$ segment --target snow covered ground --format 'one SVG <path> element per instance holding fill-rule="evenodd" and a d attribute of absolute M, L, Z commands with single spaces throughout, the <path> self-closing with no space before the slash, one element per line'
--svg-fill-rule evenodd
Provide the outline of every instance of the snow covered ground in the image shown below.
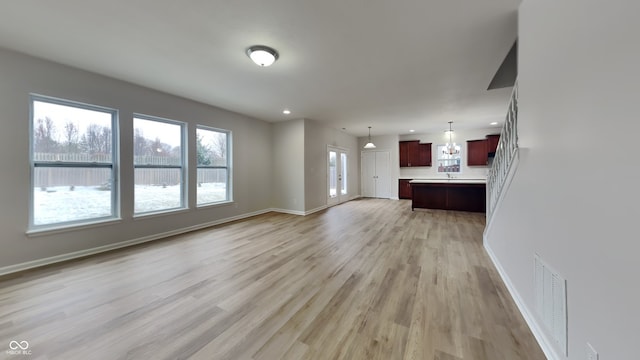
<path fill-rule="evenodd" d="M 61 222 L 82 220 L 110 216 L 111 212 L 111 190 L 101 190 L 96 187 L 86 186 L 77 186 L 73 188 L 62 187 L 51 187 L 44 190 L 37 187 L 34 191 L 34 225 L 43 225 Z M 163 187 L 159 186 L 135 185 L 135 212 L 139 213 L 176 208 L 180 207 L 180 186 L 176 185 Z M 226 198 L 225 183 L 203 183 L 197 189 L 198 204 L 221 201 Z"/>

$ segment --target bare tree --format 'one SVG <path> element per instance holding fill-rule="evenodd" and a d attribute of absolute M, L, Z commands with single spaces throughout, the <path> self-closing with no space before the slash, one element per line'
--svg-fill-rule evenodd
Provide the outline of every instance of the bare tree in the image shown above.
<path fill-rule="evenodd" d="M 34 148 L 35 152 L 46 153 L 52 153 L 56 152 L 58 143 L 54 140 L 55 132 L 55 125 L 52 119 L 46 116 L 45 119 L 38 119 L 35 129 L 35 141 Z"/>
<path fill-rule="evenodd" d="M 84 151 L 90 154 L 109 154 L 111 151 L 111 129 L 108 127 L 101 126 L 97 124 L 92 124 L 88 126 L 86 133 L 82 135 L 81 140 L 81 145 Z"/>
<path fill-rule="evenodd" d="M 101 153 L 106 154 L 107 154 L 111 153 L 112 143 L 112 131 L 110 127 L 102 127 L 100 134 L 100 147 Z"/>
<path fill-rule="evenodd" d="M 213 154 L 214 160 L 216 165 L 226 165 L 227 149 L 227 138 L 226 134 L 222 133 L 216 133 L 216 136 L 212 139 L 212 143 L 211 150 Z"/>
<path fill-rule="evenodd" d="M 66 151 L 69 153 L 76 153 L 79 149 L 79 134 L 78 127 L 72 122 L 67 122 L 64 127 L 65 133 L 64 131 Z"/>
<path fill-rule="evenodd" d="M 159 137 L 156 137 L 151 143 L 150 147 L 153 152 L 154 156 L 169 156 L 171 153 L 172 148 L 171 146 L 167 144 L 162 142 Z"/>
<path fill-rule="evenodd" d="M 138 128 L 134 128 L 134 156 L 142 156 L 149 155 L 149 142 L 144 136 L 142 129 Z"/>
<path fill-rule="evenodd" d="M 81 136 L 81 144 L 84 152 L 91 154 L 97 154 L 99 151 L 98 136 L 99 138 L 99 125 L 95 124 L 90 124 L 85 133 Z"/>

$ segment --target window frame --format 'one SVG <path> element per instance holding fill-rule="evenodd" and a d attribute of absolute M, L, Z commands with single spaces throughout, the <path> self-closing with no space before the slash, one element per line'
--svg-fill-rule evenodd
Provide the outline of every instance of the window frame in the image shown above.
<path fill-rule="evenodd" d="M 443 153 L 446 147 L 449 143 L 437 145 L 436 150 L 437 148 L 436 160 L 439 164 L 436 169 L 437 173 L 441 173 L 462 174 L 462 168 L 463 150 L 461 145 L 454 144 L 459 153 L 455 155 L 451 155 Z M 446 165 L 441 165 L 444 163 Z"/>
<path fill-rule="evenodd" d="M 196 127 L 196 140 L 197 138 L 197 132 L 199 129 L 207 131 L 211 131 L 226 134 L 226 166 L 212 165 L 199 165 L 197 158 L 198 157 L 197 140 L 196 141 L 195 149 L 196 165 L 196 184 L 197 182 L 198 175 L 197 173 L 199 169 L 226 169 L 226 196 L 225 200 L 202 203 L 198 203 L 198 186 L 196 186 L 196 207 L 200 208 L 225 204 L 233 202 L 232 179 L 233 179 L 232 172 L 232 131 L 213 127 L 199 124 Z"/>
<path fill-rule="evenodd" d="M 188 201 L 188 185 L 187 138 L 187 134 L 188 124 L 185 122 L 149 115 L 137 113 L 133 113 L 132 120 L 132 130 L 133 136 L 131 140 L 132 148 L 135 141 L 135 119 L 151 121 L 180 126 L 181 132 L 180 137 L 181 145 L 180 143 L 181 151 L 180 155 L 181 161 L 181 165 L 156 165 L 144 164 L 136 165 L 135 160 L 135 152 L 132 150 L 133 176 L 132 180 L 134 196 L 133 197 L 133 218 L 159 214 L 179 212 L 189 208 Z M 136 169 L 180 169 L 181 182 L 180 189 L 180 206 L 178 207 L 140 212 L 135 211 L 136 204 L 135 187 L 135 175 Z"/>
<path fill-rule="evenodd" d="M 119 152 L 119 113 L 117 109 L 54 97 L 31 93 L 29 97 L 29 152 L 30 174 L 29 216 L 28 229 L 29 233 L 90 225 L 121 219 L 120 209 Z M 35 132 L 34 105 L 35 101 L 99 112 L 111 114 L 111 163 L 55 161 L 44 161 L 35 159 Z M 87 169 L 106 168 L 111 170 L 111 214 L 106 216 L 44 224 L 35 224 L 35 186 L 36 168 L 82 168 Z"/>

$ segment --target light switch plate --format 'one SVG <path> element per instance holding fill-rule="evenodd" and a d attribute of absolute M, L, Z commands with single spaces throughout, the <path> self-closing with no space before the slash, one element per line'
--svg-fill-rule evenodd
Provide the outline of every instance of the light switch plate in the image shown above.
<path fill-rule="evenodd" d="M 586 360 L 598 360 L 598 354 L 591 344 L 587 343 L 586 346 Z"/>

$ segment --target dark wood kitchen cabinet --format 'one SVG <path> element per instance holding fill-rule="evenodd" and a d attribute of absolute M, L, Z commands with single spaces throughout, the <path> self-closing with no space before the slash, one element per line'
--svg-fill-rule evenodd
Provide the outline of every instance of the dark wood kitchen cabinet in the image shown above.
<path fill-rule="evenodd" d="M 429 183 L 415 182 L 411 184 L 412 194 L 412 210 L 416 208 L 437 209 L 476 212 L 485 212 L 486 208 L 486 185 L 478 183 L 442 183 Z"/>
<path fill-rule="evenodd" d="M 422 143 L 418 140 L 413 140 L 409 141 L 399 141 L 400 167 L 431 166 L 431 143 Z"/>
<path fill-rule="evenodd" d="M 492 134 L 486 136 L 487 142 L 487 149 L 489 156 L 493 156 L 495 154 L 499 142 L 500 134 Z"/>
<path fill-rule="evenodd" d="M 401 199 L 411 199 L 412 197 L 411 185 L 410 183 L 411 179 L 399 179 L 399 183 L 398 196 Z"/>
<path fill-rule="evenodd" d="M 487 149 L 488 142 L 486 138 L 481 140 L 467 140 L 467 166 L 486 166 L 488 163 L 488 147 Z"/>

